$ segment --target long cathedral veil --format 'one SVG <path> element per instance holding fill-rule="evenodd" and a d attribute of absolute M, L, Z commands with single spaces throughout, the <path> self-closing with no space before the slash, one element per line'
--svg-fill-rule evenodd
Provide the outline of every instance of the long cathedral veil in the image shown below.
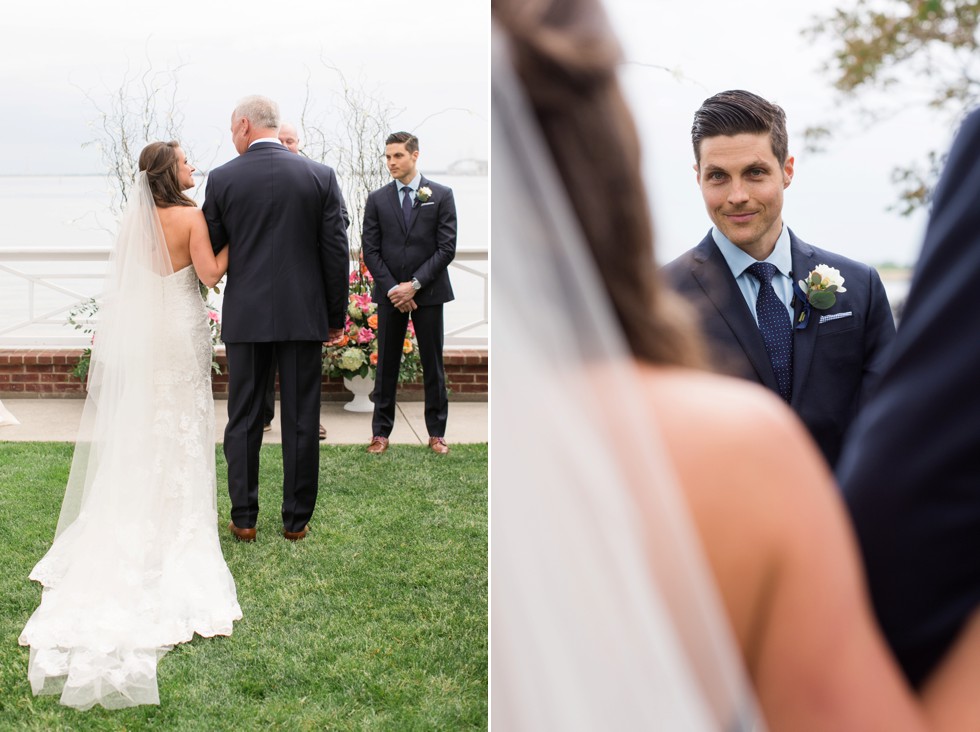
<path fill-rule="evenodd" d="M 163 310 L 163 280 L 174 272 L 150 187 L 145 172 L 139 172 L 126 210 L 122 218 L 107 270 L 105 294 L 95 331 L 85 401 L 68 482 L 55 536 L 61 535 L 77 517 L 96 481 L 122 468 L 131 469 L 133 455 L 147 454 L 146 442 L 152 438 L 154 362 L 159 360 L 157 325 L 166 316 Z M 111 490 L 125 494 L 128 490 L 112 481 L 102 481 Z M 124 517 L 127 495 L 106 497 L 119 500 L 120 515 Z"/>
<path fill-rule="evenodd" d="M 746 730 L 762 727 L 722 610 L 656 426 L 656 418 L 636 399 L 640 391 L 633 362 L 548 151 L 509 60 L 505 37 L 494 29 L 492 66 L 493 342 L 491 539 L 492 575 L 491 692 L 493 725 L 508 730 Z"/>

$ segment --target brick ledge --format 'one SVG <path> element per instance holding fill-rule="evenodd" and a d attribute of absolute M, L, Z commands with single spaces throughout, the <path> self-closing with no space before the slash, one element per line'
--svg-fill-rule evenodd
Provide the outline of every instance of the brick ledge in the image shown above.
<path fill-rule="evenodd" d="M 13 348 L 0 350 L 0 397 L 31 398 L 85 398 L 84 385 L 70 374 L 81 355 L 82 349 L 64 349 Z M 488 377 L 489 355 L 487 349 L 446 349 L 444 359 L 451 401 L 486 401 L 488 397 Z M 344 387 L 342 379 L 335 379 L 324 376 L 321 389 L 322 397 L 325 401 L 347 401 L 350 393 Z M 398 397 L 410 401 L 421 401 L 423 397 L 421 381 L 400 386 Z M 215 398 L 227 398 L 227 373 L 213 376 L 212 387 Z M 216 361 L 225 369 L 226 365 L 225 355 L 219 350 Z"/>

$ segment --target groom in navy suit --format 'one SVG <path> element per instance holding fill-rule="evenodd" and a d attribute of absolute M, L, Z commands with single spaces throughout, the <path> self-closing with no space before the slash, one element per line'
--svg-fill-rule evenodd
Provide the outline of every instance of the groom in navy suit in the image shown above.
<path fill-rule="evenodd" d="M 442 306 L 454 298 L 447 269 L 455 257 L 457 230 L 456 210 L 452 189 L 423 177 L 417 170 L 419 146 L 417 137 L 407 132 L 395 132 L 386 138 L 385 159 L 393 181 L 369 194 L 365 207 L 362 240 L 363 259 L 374 280 L 372 298 L 378 305 L 378 358 L 374 391 L 373 438 L 367 450 L 375 455 L 385 452 L 394 422 L 397 386 L 404 341 L 409 318 L 413 320 L 422 365 L 425 400 L 424 416 L 431 450 L 441 454 L 449 452 L 445 437 L 448 407 L 443 360 L 444 323 Z"/>
<path fill-rule="evenodd" d="M 706 100 L 695 115 L 692 133 L 697 179 L 713 228 L 697 246 L 662 268 L 671 286 L 697 308 L 716 369 L 759 382 L 779 394 L 801 418 L 831 466 L 837 462 L 846 430 L 879 381 L 886 351 L 896 332 L 886 294 L 875 269 L 801 241 L 782 221 L 783 190 L 792 182 L 794 159 L 788 155 L 785 115 L 781 108 L 747 91 L 722 92 Z M 813 284 L 812 272 L 827 274 L 829 279 Z"/>
<path fill-rule="evenodd" d="M 976 110 L 964 121 L 950 152 L 932 199 L 930 218 L 900 326 L 877 394 L 860 416 L 847 440 L 837 473 L 859 539 L 874 607 L 883 631 L 909 680 L 917 687 L 929 676 L 980 604 L 980 328 L 977 317 L 977 289 L 980 282 L 980 112 Z"/>
<path fill-rule="evenodd" d="M 279 107 L 266 97 L 252 96 L 241 101 L 232 114 L 231 133 L 239 157 L 209 172 L 203 209 L 214 251 L 230 245 L 228 277 L 224 295 L 222 338 L 225 343 L 229 370 L 228 421 L 224 438 L 232 519 L 228 529 L 241 541 L 255 541 L 258 508 L 258 469 L 263 430 L 264 397 L 273 360 L 278 364 L 284 473 L 282 513 L 283 535 L 294 542 L 305 537 L 318 492 L 321 373 L 321 344 L 342 334 L 348 298 L 349 249 L 343 213 L 344 203 L 333 169 L 290 152 L 277 138 L 280 121 Z"/>

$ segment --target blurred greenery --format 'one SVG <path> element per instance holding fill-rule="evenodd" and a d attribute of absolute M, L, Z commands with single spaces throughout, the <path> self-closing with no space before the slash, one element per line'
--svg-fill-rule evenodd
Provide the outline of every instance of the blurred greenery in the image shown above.
<path fill-rule="evenodd" d="M 831 44 L 832 54 L 825 67 L 845 103 L 857 108 L 866 127 L 913 107 L 933 110 L 954 129 L 967 113 L 980 103 L 980 0 L 856 0 L 839 5 L 831 15 L 817 18 L 803 33 L 812 40 L 823 39 Z M 899 185 L 899 200 L 893 208 L 906 216 L 928 203 L 945 161 L 945 151 L 930 150 L 924 160 L 894 168 L 892 181 Z M 824 145 L 835 125 L 817 124 L 806 132 L 808 146 Z"/>

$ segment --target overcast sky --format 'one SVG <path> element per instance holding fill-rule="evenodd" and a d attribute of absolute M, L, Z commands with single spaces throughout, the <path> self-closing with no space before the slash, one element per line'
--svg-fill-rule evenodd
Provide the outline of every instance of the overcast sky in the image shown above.
<path fill-rule="evenodd" d="M 694 161 L 689 131 L 694 112 L 712 93 L 735 88 L 747 89 L 781 105 L 787 113 L 791 155 L 795 156 L 795 178 L 785 193 L 784 221 L 805 241 L 873 264 L 888 261 L 912 264 L 918 255 L 925 216 L 902 217 L 885 209 L 897 200 L 897 190 L 888 177 L 893 167 L 919 159 L 928 148 L 947 149 L 953 132 L 948 122 L 911 108 L 884 125 L 857 131 L 846 107 L 838 109 L 830 78 L 819 69 L 832 53 L 827 43 L 816 47 L 799 35 L 814 14 L 829 15 L 835 5 L 849 5 L 843 0 L 814 0 L 804 3 L 746 0 L 736 3 L 714 0 L 680 3 L 670 0 L 606 0 L 606 5 L 622 42 L 629 62 L 621 73 L 646 145 L 644 163 L 658 235 L 658 258 L 665 263 L 699 242 L 710 227 L 692 167 Z M 836 117 L 850 120 L 851 133 L 832 139 L 825 154 L 805 153 L 801 132 L 808 126 Z M 914 80 L 893 89 L 892 97 L 914 99 Z M 639 64 L 659 65 L 673 70 L 674 74 Z"/>
<path fill-rule="evenodd" d="M 421 139 L 421 170 L 438 170 L 461 158 L 488 158 L 489 82 L 489 4 L 478 0 L 427 0 L 411 3 L 393 1 L 252 3 L 211 0 L 176 0 L 155 3 L 100 0 L 41 0 L 4 4 L 3 17 L 4 42 L 0 50 L 0 96 L 4 101 L 4 114 L 0 116 L 0 174 L 47 174 L 103 172 L 98 149 L 82 146 L 94 138 L 98 114 L 89 96 L 104 107 L 126 78 L 151 68 L 162 71 L 178 68 L 178 103 L 185 119 L 182 136 L 198 157 L 198 167 L 220 164 L 234 156 L 229 130 L 230 114 L 240 97 L 258 92 L 279 101 L 284 120 L 297 120 L 302 109 L 309 76 L 312 111 L 327 121 L 340 86 L 336 75 L 325 67 L 324 61 L 341 69 L 347 79 L 401 110 L 393 121 L 398 127 L 415 131 Z"/>

